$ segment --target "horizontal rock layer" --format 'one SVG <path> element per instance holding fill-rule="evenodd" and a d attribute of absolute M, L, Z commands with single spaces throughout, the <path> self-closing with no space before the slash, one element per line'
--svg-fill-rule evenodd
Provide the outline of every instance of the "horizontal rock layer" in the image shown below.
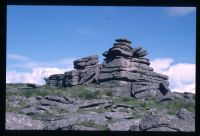
<path fill-rule="evenodd" d="M 98 84 L 105 88 L 112 91 L 114 95 L 119 96 L 123 96 L 128 97 L 132 96 L 136 98 L 141 98 L 141 99 L 149 97 L 162 97 L 167 95 L 170 91 L 168 87 L 169 86 L 168 77 L 164 75 L 154 72 L 152 67 L 150 67 L 150 61 L 146 57 L 147 51 L 141 47 L 132 48 L 131 45 L 132 42 L 130 40 L 123 38 L 114 40 L 116 41 L 113 46 L 107 51 L 102 54 L 105 58 L 102 64 L 98 64 L 98 56 L 96 55 L 85 57 L 74 61 L 74 66 L 75 70 L 68 71 L 62 74 L 51 75 L 49 78 L 45 79 L 47 84 L 51 86 L 64 86 L 64 87 L 77 85 L 84 84 Z"/>

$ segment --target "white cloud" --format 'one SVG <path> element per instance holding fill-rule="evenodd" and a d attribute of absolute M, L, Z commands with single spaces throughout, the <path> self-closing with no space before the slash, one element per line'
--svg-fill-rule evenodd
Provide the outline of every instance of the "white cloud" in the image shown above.
<path fill-rule="evenodd" d="M 53 74 L 62 74 L 66 71 L 72 70 L 68 68 L 69 69 L 64 69 L 53 67 L 54 68 L 40 67 L 35 67 L 37 68 L 33 68 L 32 72 L 24 72 L 10 71 L 6 72 L 6 83 L 34 83 L 40 85 L 46 84 L 44 83 L 46 82 L 42 79 L 49 76 Z"/>
<path fill-rule="evenodd" d="M 195 64 L 185 63 L 181 63 L 173 64 L 172 66 L 173 59 L 165 58 L 163 59 L 159 58 L 161 59 L 156 59 L 152 61 L 151 60 L 151 65 L 154 69 L 157 72 L 169 76 L 169 78 L 170 86 L 169 86 L 172 91 L 181 92 L 190 92 L 195 93 Z"/>
<path fill-rule="evenodd" d="M 170 58 L 163 58 L 165 59 L 161 58 L 158 58 L 152 61 L 150 61 L 151 67 L 152 67 L 155 69 L 153 70 L 159 73 L 162 73 L 163 71 L 169 68 L 171 64 L 174 60 Z"/>
<path fill-rule="evenodd" d="M 196 8 L 194 7 L 168 7 L 170 8 L 165 8 L 166 13 L 167 13 L 172 16 L 183 16 L 188 15 L 196 11 Z"/>
<path fill-rule="evenodd" d="M 8 58 L 11 59 L 19 61 L 29 61 L 30 59 L 30 58 L 22 55 L 14 54 L 8 54 Z"/>
<path fill-rule="evenodd" d="M 8 54 L 8 58 L 13 59 L 18 61 L 22 61 L 22 63 L 15 64 L 11 64 L 6 67 L 11 68 L 15 70 L 10 70 L 6 72 L 6 83 L 33 83 L 41 85 L 45 83 L 43 79 L 45 77 L 47 77 L 53 74 L 62 74 L 66 71 L 72 70 L 73 68 L 73 61 L 77 58 L 67 58 L 51 61 L 42 62 L 38 61 L 33 61 L 31 58 L 24 56 L 16 54 Z M 17 71 L 17 68 L 27 68 L 32 71 L 30 72 L 21 72 Z"/>
<path fill-rule="evenodd" d="M 17 54 L 8 54 L 8 58 L 11 59 L 18 61 L 22 61 L 22 63 L 15 64 L 11 64 L 8 66 L 12 66 L 13 69 L 13 67 L 20 68 L 27 68 L 32 69 L 36 67 L 65 67 L 72 68 L 73 66 L 73 61 L 77 59 L 78 58 L 65 58 L 57 60 L 46 61 L 44 62 L 39 61 L 35 61 L 28 57 Z"/>
<path fill-rule="evenodd" d="M 195 64 L 183 63 L 178 63 L 178 64 L 170 66 L 170 68 L 162 73 L 165 74 L 169 76 L 170 88 L 171 86 L 172 91 L 183 92 L 190 92 L 195 93 Z"/>

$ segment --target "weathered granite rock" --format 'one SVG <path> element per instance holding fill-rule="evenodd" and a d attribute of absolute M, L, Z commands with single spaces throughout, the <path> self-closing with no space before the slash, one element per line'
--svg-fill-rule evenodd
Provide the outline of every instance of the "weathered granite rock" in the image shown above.
<path fill-rule="evenodd" d="M 100 64 L 96 64 L 96 65 L 86 67 L 83 72 L 80 76 L 80 79 L 79 84 L 83 84 L 96 83 L 98 80 L 99 73 L 101 65 Z"/>
<path fill-rule="evenodd" d="M 130 44 L 133 43 L 131 41 L 125 38 L 119 38 L 114 41 L 118 42 L 122 42 Z"/>
<path fill-rule="evenodd" d="M 179 119 L 177 116 L 173 115 L 169 115 L 165 112 L 167 111 L 156 111 L 158 110 L 149 112 L 149 114 L 145 116 L 144 120 L 143 118 L 140 124 L 140 128 L 142 131 L 155 130 L 164 130 L 162 129 L 169 131 L 195 131 L 195 126 L 194 121 L 190 122 L 182 119 Z M 159 128 L 161 129 L 156 129 Z"/>
<path fill-rule="evenodd" d="M 29 115 L 41 114 L 42 113 L 47 112 L 51 113 L 52 112 L 49 108 L 48 106 L 36 106 L 38 107 L 34 107 L 26 108 L 20 111 L 19 113 Z"/>
<path fill-rule="evenodd" d="M 158 97 L 161 99 L 165 96 L 170 92 L 168 78 L 167 76 L 154 72 L 153 68 L 149 67 L 150 63 L 149 59 L 145 58 L 147 54 L 147 50 L 146 50 L 141 47 L 137 47 L 133 48 L 131 45 L 132 42 L 129 40 L 124 38 L 120 38 L 115 40 L 116 41 L 113 46 L 107 51 L 102 54 L 105 58 L 102 64 L 98 64 L 98 56 L 96 55 L 85 57 L 74 61 L 74 68 L 77 70 L 72 70 L 64 73 L 64 74 L 51 75 L 48 79 L 45 79 L 48 85 L 53 86 L 62 86 L 66 87 L 75 85 L 88 84 L 99 84 L 104 88 L 113 92 L 113 95 L 117 96 L 128 97 L 134 97 L 140 99 L 151 97 Z M 184 97 L 193 97 L 186 93 Z"/>
<path fill-rule="evenodd" d="M 105 117 L 108 119 L 115 119 L 113 120 L 120 119 L 129 119 L 133 118 L 133 117 L 132 113 L 120 112 L 105 112 Z"/>
<path fill-rule="evenodd" d="M 113 123 L 108 124 L 108 126 L 109 130 L 114 131 L 131 131 L 129 130 L 135 131 L 139 131 L 139 124 L 141 120 L 139 119 L 134 119 L 126 120 L 122 119 L 124 120 L 117 121 Z"/>
<path fill-rule="evenodd" d="M 47 100 L 56 102 L 64 104 L 68 103 L 68 101 L 66 101 L 64 97 L 60 97 L 55 95 L 48 95 L 46 96 L 42 99 L 46 99 Z"/>
<path fill-rule="evenodd" d="M 96 128 L 83 126 L 77 125 L 68 125 L 70 126 L 63 127 L 62 130 L 63 130 L 78 131 L 76 130 L 80 131 L 78 130 L 91 131 L 95 131 L 99 130 Z"/>
<path fill-rule="evenodd" d="M 81 73 L 81 71 L 77 70 L 72 70 L 68 72 L 66 72 L 64 73 L 63 82 L 63 86 L 69 86 L 78 85 L 79 83 L 79 77 Z"/>
<path fill-rule="evenodd" d="M 98 56 L 96 55 L 92 55 L 94 56 L 85 57 L 74 61 L 74 68 L 77 69 L 83 69 L 87 66 L 89 66 L 94 65 L 98 63 Z"/>
<path fill-rule="evenodd" d="M 177 116 L 181 119 L 182 119 L 186 121 L 190 121 L 195 122 L 195 114 L 187 110 L 187 109 L 182 108 L 178 111 Z"/>
<path fill-rule="evenodd" d="M 42 130 L 44 126 L 44 123 L 42 121 L 36 120 L 32 120 L 31 117 L 27 116 L 28 115 L 23 115 L 7 112 L 6 113 L 6 129 L 9 130 Z"/>
<path fill-rule="evenodd" d="M 27 101 L 27 98 L 20 96 L 12 96 L 10 97 L 8 98 L 10 99 L 6 99 L 9 106 L 11 106 L 17 108 L 21 106 L 21 103 L 23 103 Z"/>
<path fill-rule="evenodd" d="M 194 99 L 195 98 L 195 94 L 187 92 L 185 92 L 182 94 L 184 98 Z"/>
<path fill-rule="evenodd" d="M 47 85 L 52 86 L 62 86 L 63 78 L 63 74 L 55 74 L 53 75 L 52 75 L 47 78 L 45 78 L 45 80 L 47 84 Z"/>
<path fill-rule="evenodd" d="M 27 101 L 28 105 L 31 106 L 39 104 L 39 101 L 34 97 L 29 97 Z"/>
<path fill-rule="evenodd" d="M 153 68 L 149 67 L 150 63 L 148 59 L 144 58 L 147 54 L 146 50 L 142 49 L 142 47 L 134 48 L 131 47 L 131 42 L 127 42 L 126 40 L 120 39 L 121 40 L 116 39 L 116 42 L 113 47 L 103 54 L 106 58 L 105 58 L 99 73 L 99 84 L 106 87 L 107 88 L 112 91 L 114 95 L 121 96 L 129 97 L 132 96 L 139 99 L 149 97 L 156 97 L 158 92 L 162 94 L 160 95 L 165 95 L 170 91 L 168 87 L 169 83 L 168 82 L 168 77 L 164 75 L 159 74 L 155 72 L 153 72 Z"/>
<path fill-rule="evenodd" d="M 98 63 L 98 56 L 96 55 L 92 55 L 94 56 L 85 57 L 74 61 L 74 68 L 77 70 L 74 70 L 68 71 L 63 74 L 58 74 L 52 75 L 47 78 L 44 78 L 44 81 L 45 79 L 47 85 L 52 86 L 62 86 L 64 87 L 73 86 L 81 84 L 85 84 L 94 83 L 98 81 L 99 70 L 100 70 L 101 65 L 96 63 Z"/>
<path fill-rule="evenodd" d="M 81 125 L 86 124 L 91 124 L 91 123 L 95 125 L 101 126 L 105 126 L 107 124 L 107 120 L 104 116 L 104 114 L 100 113 L 91 112 L 87 113 L 78 113 L 68 114 L 64 117 L 56 119 L 51 121 L 46 125 L 44 129 L 47 130 L 64 130 L 65 128 L 75 124 L 78 125 L 83 124 Z"/>
<path fill-rule="evenodd" d="M 179 98 L 172 97 L 172 99 L 158 102 L 159 103 L 152 101 L 155 99 L 145 99 L 137 100 L 130 98 L 106 97 L 100 97 L 97 99 L 82 99 L 71 96 L 66 96 L 61 94 L 57 95 L 35 96 L 27 98 L 24 96 L 14 96 L 10 94 L 7 96 L 6 103 L 6 110 L 16 112 L 12 113 L 6 112 L 6 129 L 27 130 L 33 130 L 37 129 L 41 130 L 97 130 L 126 131 L 170 131 L 191 132 L 195 132 L 195 112 L 190 112 L 194 110 L 194 109 L 191 105 L 195 106 L 195 95 L 188 93 L 178 93 Z M 165 95 L 166 99 L 173 95 L 172 91 L 169 96 Z M 123 86 L 126 81 L 118 82 Z M 184 105 L 179 110 L 179 106 L 183 104 Z M 174 101 L 176 105 L 166 105 L 169 104 L 173 104 Z M 145 82 L 140 84 L 146 84 Z M 156 106 L 153 109 L 152 106 Z M 97 85 L 93 85 L 92 88 L 95 86 Z M 163 94 L 160 92 L 161 96 Z M 175 97 L 177 94 L 175 92 Z M 31 116 L 34 120 L 30 118 Z M 186 107 L 188 103 L 188 107 Z"/>
<path fill-rule="evenodd" d="M 110 101 L 102 99 L 94 99 L 90 100 L 84 100 L 80 105 L 79 103 L 79 108 L 89 108 L 99 106 L 103 106 L 104 107 L 106 105 L 112 104 L 112 101 Z"/>

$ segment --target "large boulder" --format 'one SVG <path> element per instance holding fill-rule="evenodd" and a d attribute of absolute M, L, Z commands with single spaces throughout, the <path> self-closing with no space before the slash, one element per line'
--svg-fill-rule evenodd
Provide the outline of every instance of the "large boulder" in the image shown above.
<path fill-rule="evenodd" d="M 181 108 L 178 112 L 177 114 L 178 118 L 182 119 L 186 121 L 190 121 L 195 122 L 195 114 L 194 113 L 187 110 L 188 109 Z"/>
<path fill-rule="evenodd" d="M 180 119 L 175 115 L 168 115 L 166 111 L 160 111 L 154 110 L 156 111 L 150 111 L 141 122 L 140 125 L 140 129 L 143 131 L 162 131 L 164 130 L 169 131 L 195 131 L 195 124 L 194 120 L 192 121 L 191 121 Z M 182 110 L 182 112 L 185 112 L 185 111 Z M 179 113 L 178 115 L 180 116 Z M 185 114 L 187 113 L 183 113 Z"/>

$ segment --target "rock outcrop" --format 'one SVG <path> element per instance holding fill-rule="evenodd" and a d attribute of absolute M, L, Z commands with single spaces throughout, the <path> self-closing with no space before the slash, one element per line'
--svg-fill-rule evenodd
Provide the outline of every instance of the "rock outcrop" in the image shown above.
<path fill-rule="evenodd" d="M 105 58 L 102 64 L 98 64 L 98 56 L 96 55 L 91 56 L 82 58 L 74 61 L 74 66 L 75 70 L 68 71 L 63 74 L 59 74 L 53 75 L 45 79 L 47 85 L 52 86 L 60 86 L 65 87 L 84 84 L 97 84 L 102 86 L 102 87 L 112 91 L 113 95 L 117 96 L 128 97 L 134 97 L 140 99 L 151 97 L 155 97 L 162 98 L 167 95 L 170 91 L 168 87 L 169 86 L 168 77 L 164 75 L 154 72 L 152 67 L 150 67 L 150 61 L 146 57 L 147 51 L 141 47 L 134 48 L 130 47 L 132 42 L 130 40 L 119 38 L 121 39 L 116 39 L 114 44 L 112 48 L 102 54 Z"/>
<path fill-rule="evenodd" d="M 121 131 L 172 131 L 195 132 L 195 113 L 188 110 L 190 108 L 185 105 L 180 108 L 176 107 L 176 109 L 172 112 L 171 110 L 174 108 L 170 108 L 162 109 L 166 107 L 161 103 L 154 102 L 155 108 L 148 109 L 145 105 L 138 107 L 136 103 L 140 103 L 144 101 L 142 100 L 135 99 L 132 103 L 122 100 L 120 104 L 113 99 L 109 100 L 105 99 L 83 99 L 75 98 L 63 95 L 59 96 L 55 95 L 38 96 L 26 97 L 12 96 L 12 97 L 8 97 L 6 102 L 7 110 L 12 108 L 14 111 L 14 113 L 10 111 L 6 111 L 6 129 L 9 130 L 89 130 L 93 130 L 100 131 L 98 130 Z M 154 101 L 147 100 L 145 102 L 149 104 Z M 180 98 L 184 101 L 190 98 Z M 13 103 L 18 103 L 17 109 Z M 161 109 L 155 109 L 159 104 Z M 178 104 L 185 104 L 183 102 Z M 172 102 L 168 102 L 169 105 Z"/>
<path fill-rule="evenodd" d="M 120 96 L 133 96 L 136 98 L 144 98 L 148 96 L 156 97 L 157 95 L 162 94 L 160 95 L 165 95 L 170 91 L 168 88 L 169 83 L 168 82 L 168 77 L 164 75 L 159 74 L 153 71 L 153 70 L 154 69 L 149 66 L 150 64 L 149 59 L 145 58 L 146 54 L 147 56 L 147 51 L 140 47 L 136 48 L 132 48 L 131 46 L 131 42 L 129 40 L 125 39 L 116 39 L 116 43 L 114 43 L 114 46 L 107 51 L 103 53 L 103 56 L 105 56 L 104 62 L 102 64 L 102 68 L 100 69 L 99 78 L 99 83 L 104 86 L 109 88 L 109 90 L 112 90 L 115 95 Z"/>
<path fill-rule="evenodd" d="M 176 114 L 178 115 L 168 115 L 166 111 L 165 110 L 161 111 L 153 110 L 155 111 L 150 111 L 147 116 L 146 115 L 144 119 L 143 118 L 140 124 L 140 129 L 143 131 L 190 131 L 188 132 L 196 130 L 195 129 L 194 117 L 194 113 L 192 113 L 185 109 L 180 109 L 180 111 Z M 191 119 L 188 119 L 189 118 Z M 191 123 L 192 122 L 194 123 Z"/>
<path fill-rule="evenodd" d="M 43 122 L 38 120 L 34 120 L 30 117 L 26 115 L 17 114 L 9 112 L 6 112 L 6 129 L 9 130 L 42 130 L 44 126 L 44 123 Z"/>
<path fill-rule="evenodd" d="M 50 86 L 58 86 L 62 87 L 73 86 L 81 84 L 86 84 L 93 83 L 97 82 L 98 78 L 98 76 L 100 68 L 100 64 L 98 64 L 98 56 L 96 55 L 92 55 L 94 56 L 90 56 L 75 60 L 74 62 L 74 66 L 75 70 L 68 71 L 63 74 L 56 74 L 52 75 L 47 78 L 45 78 L 46 84 Z"/>

